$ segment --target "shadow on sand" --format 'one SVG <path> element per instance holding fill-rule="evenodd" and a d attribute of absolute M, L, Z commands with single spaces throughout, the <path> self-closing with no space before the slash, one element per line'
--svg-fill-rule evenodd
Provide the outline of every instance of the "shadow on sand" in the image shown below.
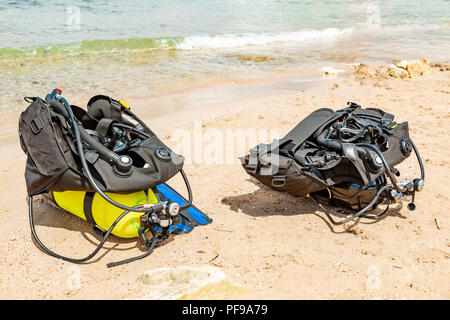
<path fill-rule="evenodd" d="M 372 220 L 360 217 L 343 225 L 344 231 L 335 231 L 340 226 L 333 225 L 322 211 L 313 200 L 306 198 L 296 197 L 287 193 L 274 190 L 253 179 L 247 179 L 259 188 L 251 193 L 225 197 L 221 199 L 221 203 L 229 206 L 231 210 L 236 212 L 240 210 L 244 213 L 253 217 L 286 216 L 312 214 L 322 219 L 333 233 L 339 233 L 350 232 L 352 228 L 358 224 L 371 224 L 376 223 L 388 217 L 394 217 L 402 219 L 407 219 L 400 212 L 402 208 L 402 202 L 390 206 L 387 212 L 378 219 Z M 335 208 L 325 205 L 330 212 L 332 216 L 339 220 L 348 216 L 341 213 Z M 373 214 L 381 214 L 386 207 L 383 205 L 370 212 Z"/>

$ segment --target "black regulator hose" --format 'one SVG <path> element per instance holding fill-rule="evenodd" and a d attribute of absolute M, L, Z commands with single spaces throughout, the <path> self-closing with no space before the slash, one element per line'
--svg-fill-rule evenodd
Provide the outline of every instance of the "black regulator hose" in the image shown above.
<path fill-rule="evenodd" d="M 83 258 L 76 259 L 63 256 L 56 253 L 47 248 L 40 240 L 36 233 L 35 228 L 33 216 L 33 207 L 32 196 L 28 197 L 29 216 L 29 220 L 31 232 L 33 238 L 42 249 L 48 254 L 59 259 L 73 263 L 82 263 L 87 261 L 94 257 L 103 246 L 107 239 L 110 235 L 114 228 L 117 224 L 125 215 L 129 213 L 129 211 L 123 212 L 113 223 L 103 236 L 100 242 L 96 248 L 92 253 L 87 256 Z"/>
<path fill-rule="evenodd" d="M 402 188 L 398 183 L 387 162 L 380 150 L 375 146 L 370 144 L 364 143 L 358 143 L 357 146 L 359 146 L 372 149 L 380 158 L 382 162 L 385 169 L 387 175 L 392 183 L 393 187 L 399 192 L 403 193 L 408 191 L 414 188 L 414 182 L 412 181 Z M 421 180 L 423 181 L 425 177 L 424 167 L 419 153 L 414 143 L 410 140 L 418 160 L 421 172 Z"/>
<path fill-rule="evenodd" d="M 342 150 L 342 143 L 335 139 L 326 139 L 326 138 L 328 131 L 326 130 L 324 130 L 321 134 L 317 136 L 316 141 L 321 145 L 325 147 L 333 150 L 338 151 Z"/>
<path fill-rule="evenodd" d="M 404 193 L 408 191 L 413 191 L 413 198 L 415 191 L 420 191 L 423 185 L 425 174 L 423 163 L 417 148 L 411 139 L 409 141 L 413 148 L 417 158 L 421 173 L 421 178 L 411 181 L 403 187 L 399 185 L 385 158 L 379 149 L 374 145 L 366 143 L 356 143 L 358 154 L 364 154 L 365 152 L 363 148 L 367 148 L 373 150 L 380 158 L 386 173 L 393 185 L 386 185 L 378 190 L 376 195 L 368 205 L 343 221 L 338 222 L 334 221 L 328 212 L 313 195 L 310 196 L 326 214 L 332 223 L 336 225 L 345 223 L 364 214 L 369 208 L 373 206 L 381 194 L 388 189 L 394 189 L 401 193 Z M 317 143 L 326 148 L 338 151 L 342 151 L 342 143 L 335 139 L 327 139 L 328 131 L 326 129 L 318 135 L 316 139 Z"/>
<path fill-rule="evenodd" d="M 327 216 L 330 221 L 335 225 L 341 225 L 363 215 L 365 213 L 371 208 L 373 207 L 381 194 L 388 189 L 392 188 L 392 186 L 390 185 L 386 185 L 379 189 L 377 193 L 374 197 L 369 204 L 368 204 L 363 208 L 345 219 L 340 221 L 335 221 L 331 216 L 331 215 L 325 207 L 316 199 L 314 195 L 311 194 L 310 197 L 322 210 Z"/>
<path fill-rule="evenodd" d="M 371 144 L 365 143 L 357 143 L 356 146 L 368 148 L 372 150 L 379 156 L 381 160 L 387 175 L 392 183 L 393 187 L 399 192 L 405 192 L 414 188 L 414 183 L 412 182 L 404 187 L 401 187 L 398 183 L 387 162 L 380 150 L 375 146 Z M 328 133 L 325 129 L 321 134 L 317 136 L 316 141 L 321 145 L 325 147 L 333 150 L 338 151 L 342 150 L 342 143 L 335 139 L 326 139 L 327 133 Z M 420 168 L 421 172 L 421 179 L 423 183 L 425 176 L 424 167 L 418 150 L 412 140 L 409 140 L 413 148 L 419 163 Z M 361 148 L 357 148 L 359 154 L 363 154 L 365 152 Z"/>
<path fill-rule="evenodd" d="M 186 186 L 188 194 L 188 200 L 184 205 L 180 206 L 180 210 L 184 210 L 187 209 L 192 206 L 193 198 L 191 187 L 187 177 L 184 171 L 182 170 L 180 170 L 180 172 L 182 176 Z"/>
<path fill-rule="evenodd" d="M 422 160 L 419 152 L 416 146 L 412 140 L 413 139 L 409 139 L 409 141 L 411 144 L 413 148 L 420 167 L 421 175 L 421 179 L 424 180 L 425 178 L 425 172 Z"/>
<path fill-rule="evenodd" d="M 108 269 L 109 268 L 125 264 L 139 260 L 144 258 L 150 255 L 153 251 L 156 246 L 157 246 L 158 242 L 158 238 L 154 237 L 153 238 L 151 244 L 146 252 L 141 255 L 123 260 L 116 262 L 111 262 L 107 264 Z"/>

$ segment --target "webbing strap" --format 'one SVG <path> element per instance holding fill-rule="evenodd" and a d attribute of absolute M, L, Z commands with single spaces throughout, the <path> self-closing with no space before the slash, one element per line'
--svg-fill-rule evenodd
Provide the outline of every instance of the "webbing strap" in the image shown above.
<path fill-rule="evenodd" d="M 96 192 L 86 192 L 84 199 L 83 205 L 83 209 L 87 222 L 88 222 L 94 225 L 96 224 L 92 214 L 92 205 L 95 193 Z"/>
<path fill-rule="evenodd" d="M 112 123 L 117 121 L 107 118 L 102 118 L 98 123 L 95 130 L 103 136 L 106 137 L 109 129 Z"/>

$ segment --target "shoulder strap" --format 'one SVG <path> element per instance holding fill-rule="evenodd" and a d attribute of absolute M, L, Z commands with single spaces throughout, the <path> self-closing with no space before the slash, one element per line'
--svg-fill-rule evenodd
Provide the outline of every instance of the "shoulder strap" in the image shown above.
<path fill-rule="evenodd" d="M 301 121 L 297 126 L 288 133 L 285 137 L 280 140 L 280 145 L 282 145 L 286 142 L 290 141 L 294 144 L 291 149 L 293 152 L 302 144 L 312 135 L 316 132 L 316 130 L 326 123 L 332 118 L 335 113 L 332 109 L 326 108 L 320 108 L 312 113 Z"/>
<path fill-rule="evenodd" d="M 122 105 L 117 101 L 107 96 L 102 95 L 98 95 L 91 98 L 88 103 L 87 106 L 88 113 L 96 119 L 99 120 L 103 118 L 113 119 L 120 122 L 122 119 L 121 110 L 122 112 Z"/>

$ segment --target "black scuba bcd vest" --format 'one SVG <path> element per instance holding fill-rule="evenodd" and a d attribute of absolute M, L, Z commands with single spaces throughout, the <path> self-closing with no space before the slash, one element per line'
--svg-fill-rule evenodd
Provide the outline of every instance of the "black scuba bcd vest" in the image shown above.
<path fill-rule="evenodd" d="M 369 148 L 364 148 L 362 144 L 371 144 L 379 149 L 391 169 L 408 157 L 411 152 L 411 148 L 407 122 L 397 124 L 394 120 L 394 116 L 379 109 L 371 108 L 363 109 L 355 103 L 350 103 L 347 108 L 336 111 L 326 108 L 318 109 L 305 118 L 284 137 L 269 144 L 261 144 L 251 149 L 249 154 L 241 159 L 242 164 L 247 173 L 273 189 L 290 193 L 297 196 L 305 196 L 313 192 L 325 189 L 341 183 L 354 183 L 360 186 L 366 186 L 383 175 L 384 171 L 383 165 L 379 156 Z"/>
<path fill-rule="evenodd" d="M 125 155 L 132 159 L 132 166 L 130 171 L 125 173 L 117 171 L 112 163 L 88 144 L 83 143 L 84 156 L 91 172 L 96 182 L 104 192 L 123 193 L 129 193 L 148 189 L 165 182 L 180 171 L 183 166 L 184 158 L 171 150 L 151 131 L 149 127 L 120 102 L 106 96 L 94 96 L 89 102 L 86 110 L 76 106 L 71 106 L 74 114 L 78 121 L 94 139 L 121 156 Z M 80 161 L 72 128 L 64 117 L 49 106 L 45 101 L 37 97 L 28 99 L 31 103 L 27 109 L 20 115 L 19 124 L 19 132 L 21 147 L 28 156 L 26 165 L 25 176 L 28 195 L 32 196 L 50 191 L 64 191 L 69 190 L 94 192 L 94 191 L 83 171 Z"/>

